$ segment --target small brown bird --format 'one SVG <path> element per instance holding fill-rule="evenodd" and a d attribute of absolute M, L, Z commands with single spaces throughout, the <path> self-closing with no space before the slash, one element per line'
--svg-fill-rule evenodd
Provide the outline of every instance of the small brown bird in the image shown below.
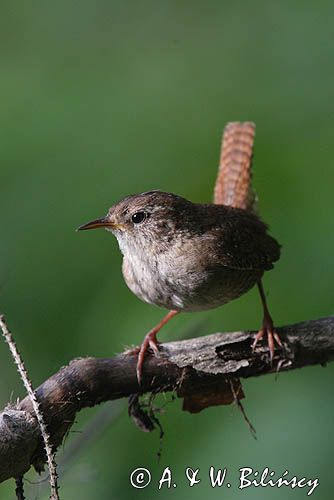
<path fill-rule="evenodd" d="M 111 207 L 106 216 L 80 226 L 79 231 L 104 227 L 116 236 L 123 258 L 123 276 L 130 290 L 144 301 L 171 310 L 160 323 L 146 335 L 139 351 L 137 366 L 137 378 L 141 381 L 144 356 L 149 347 L 158 355 L 157 333 L 173 316 L 182 311 L 188 312 L 199 311 L 215 308 L 239 297 L 257 284 L 259 289 L 264 309 L 263 325 L 256 337 L 253 348 L 266 333 L 272 360 L 274 353 L 274 340 L 282 345 L 268 310 L 261 282 L 264 272 L 273 268 L 273 264 L 280 257 L 280 245 L 267 232 L 267 226 L 250 209 L 251 197 L 246 185 L 250 177 L 237 190 L 229 180 L 215 193 L 215 202 L 231 197 L 231 192 L 239 193 L 239 203 L 245 201 L 245 209 L 221 204 L 203 204 L 193 203 L 175 194 L 158 191 L 154 191 L 128 196 Z M 239 131 L 239 141 L 232 148 L 232 155 L 237 155 L 227 171 L 235 175 L 238 160 L 243 157 Z M 224 170 L 224 161 L 221 161 L 220 176 Z M 237 171 L 236 180 L 240 178 Z"/>

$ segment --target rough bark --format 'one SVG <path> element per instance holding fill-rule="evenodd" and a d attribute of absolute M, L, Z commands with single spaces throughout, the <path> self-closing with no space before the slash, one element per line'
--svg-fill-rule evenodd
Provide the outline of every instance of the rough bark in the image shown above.
<path fill-rule="evenodd" d="M 75 418 L 77 412 L 83 408 L 93 406 L 105 401 L 126 397 L 138 393 L 169 391 L 174 391 L 184 399 L 183 408 L 188 411 L 197 412 L 209 406 L 233 402 L 233 393 L 237 390 L 239 399 L 243 393 L 238 379 L 276 372 L 279 367 L 280 372 L 315 364 L 325 364 L 334 359 L 334 316 L 279 328 L 277 330 L 284 344 L 284 350 L 278 349 L 272 366 L 270 362 L 268 349 L 265 344 L 258 346 L 254 354 L 250 348 L 254 338 L 254 332 L 219 333 L 197 338 L 161 344 L 161 352 L 159 357 L 149 356 L 145 359 L 143 385 L 139 388 L 136 376 L 136 356 L 123 353 L 111 358 L 96 359 L 91 357 L 75 359 L 49 378 L 35 391 L 47 425 L 53 447 L 57 448 L 66 436 Z M 32 465 L 39 471 L 44 467 L 45 459 L 39 427 L 35 418 L 30 398 L 28 396 L 14 406 L 9 406 L 0 413 L 0 482 L 12 477 L 17 478 L 23 475 Z"/>

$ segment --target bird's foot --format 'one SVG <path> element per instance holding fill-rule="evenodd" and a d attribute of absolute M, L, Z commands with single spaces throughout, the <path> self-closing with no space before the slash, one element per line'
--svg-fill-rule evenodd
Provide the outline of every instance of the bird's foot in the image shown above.
<path fill-rule="evenodd" d="M 134 355 L 138 355 L 137 364 L 136 370 L 138 383 L 140 384 L 142 380 L 142 371 L 145 355 L 149 348 L 152 350 L 155 356 L 159 356 L 159 343 L 156 338 L 157 333 L 154 328 L 145 336 L 143 341 L 141 345 L 127 350 L 125 354 L 130 356 Z"/>
<path fill-rule="evenodd" d="M 142 371 L 145 354 L 150 347 L 156 357 L 159 355 L 159 343 L 156 338 L 157 333 L 155 329 L 153 329 L 145 336 L 141 346 L 137 348 L 138 357 L 136 370 L 138 383 L 141 384 L 142 378 Z"/>
<path fill-rule="evenodd" d="M 150 347 L 156 357 L 159 355 L 159 344 L 156 337 L 161 328 L 174 316 L 180 311 L 175 310 L 171 310 L 154 328 L 150 330 L 148 334 L 145 336 L 143 341 L 140 347 L 137 347 L 127 352 L 128 355 L 138 355 L 137 364 L 136 370 L 138 383 L 141 384 L 142 376 L 142 370 L 146 351 L 147 351 Z"/>
<path fill-rule="evenodd" d="M 262 339 L 267 334 L 267 339 L 270 355 L 270 361 L 272 365 L 275 349 L 275 342 L 281 347 L 283 347 L 282 342 L 279 336 L 274 327 L 273 322 L 270 316 L 265 315 L 263 322 L 262 327 L 256 335 L 252 346 L 253 353 L 257 345 L 258 341 Z"/>

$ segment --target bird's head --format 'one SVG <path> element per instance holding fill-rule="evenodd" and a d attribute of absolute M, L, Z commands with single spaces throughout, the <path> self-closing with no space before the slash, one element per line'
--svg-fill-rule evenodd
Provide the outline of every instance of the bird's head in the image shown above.
<path fill-rule="evenodd" d="M 192 204 L 183 198 L 171 193 L 167 193 L 160 191 L 152 191 L 134 195 L 128 196 L 117 203 L 110 208 L 106 216 L 91 221 L 79 227 L 79 231 L 91 229 L 102 228 L 112 232 L 117 238 L 120 248 L 123 254 L 130 250 L 138 249 L 152 251 L 159 253 L 166 250 L 170 244 L 180 232 L 189 213 L 189 205 Z"/>

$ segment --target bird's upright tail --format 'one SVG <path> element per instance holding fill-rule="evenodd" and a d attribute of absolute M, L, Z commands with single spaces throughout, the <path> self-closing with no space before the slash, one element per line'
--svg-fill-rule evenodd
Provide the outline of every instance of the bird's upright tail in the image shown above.
<path fill-rule="evenodd" d="M 255 124 L 251 122 L 231 122 L 226 125 L 223 135 L 219 167 L 214 193 L 214 203 L 227 205 L 251 211 L 255 211 L 255 195 L 252 188 L 251 183 L 252 172 L 251 171 L 253 152 L 253 147 L 255 132 Z"/>

